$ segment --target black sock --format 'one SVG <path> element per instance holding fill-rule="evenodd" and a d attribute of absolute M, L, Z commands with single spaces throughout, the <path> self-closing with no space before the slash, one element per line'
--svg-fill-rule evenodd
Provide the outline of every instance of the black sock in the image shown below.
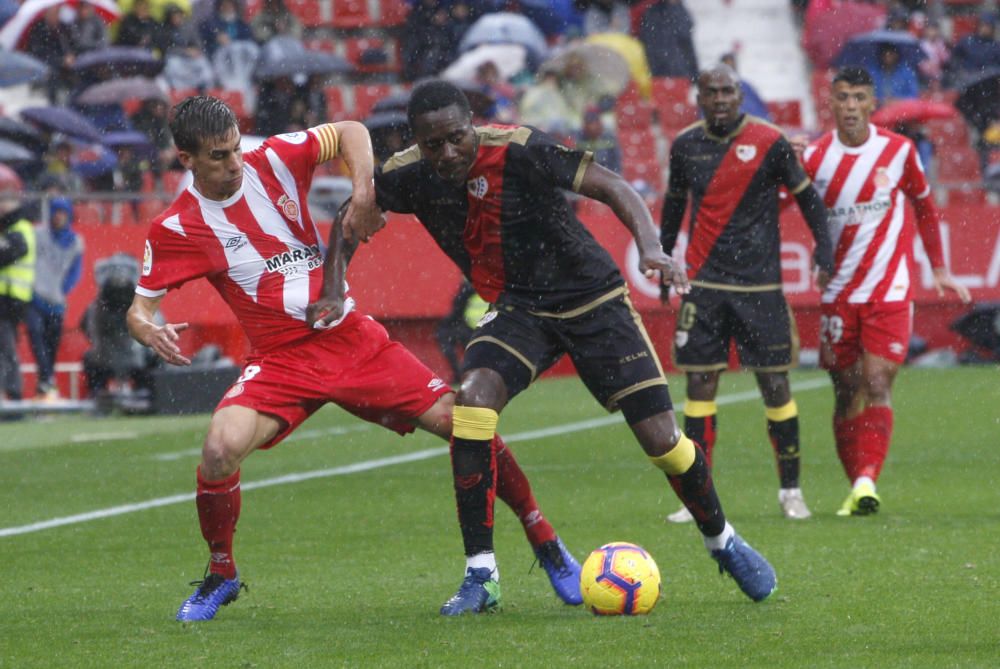
<path fill-rule="evenodd" d="M 700 531 L 706 536 L 717 536 L 724 530 L 726 521 L 705 457 L 700 447 L 695 447 L 695 460 L 687 471 L 679 475 L 667 476 L 670 485 L 691 512 Z"/>
<path fill-rule="evenodd" d="M 493 551 L 493 512 L 496 487 L 496 463 L 490 441 L 452 438 L 451 454 L 457 507 L 466 556 Z"/>
<path fill-rule="evenodd" d="M 797 415 L 786 420 L 780 421 L 768 420 L 768 433 L 775 453 L 781 488 L 799 488 L 800 462 L 799 433 L 799 423 Z"/>

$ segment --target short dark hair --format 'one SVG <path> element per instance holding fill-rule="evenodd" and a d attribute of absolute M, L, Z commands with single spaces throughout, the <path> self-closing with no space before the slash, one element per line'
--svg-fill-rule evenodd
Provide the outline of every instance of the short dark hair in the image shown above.
<path fill-rule="evenodd" d="M 219 99 L 208 96 L 193 96 L 182 101 L 173 108 L 170 115 L 169 126 L 177 149 L 190 153 L 196 153 L 200 148 L 203 141 L 223 137 L 238 127 L 238 122 L 235 114 L 229 106 Z"/>
<path fill-rule="evenodd" d="M 868 70 L 863 67 L 857 66 L 844 66 L 838 70 L 832 82 L 834 84 L 840 82 L 844 82 L 852 86 L 869 86 L 874 87 L 874 82 Z"/>
<path fill-rule="evenodd" d="M 411 129 L 417 117 L 423 114 L 453 105 L 457 105 L 464 114 L 471 114 L 471 110 L 468 100 L 462 90 L 452 83 L 441 79 L 432 79 L 417 85 L 412 92 L 407 107 L 407 116 Z"/>

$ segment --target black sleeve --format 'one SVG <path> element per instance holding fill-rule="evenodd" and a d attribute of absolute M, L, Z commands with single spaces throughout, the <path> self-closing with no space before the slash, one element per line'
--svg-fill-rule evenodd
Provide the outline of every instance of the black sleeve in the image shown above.
<path fill-rule="evenodd" d="M 663 208 L 661 214 L 661 245 L 667 254 L 671 253 L 676 242 L 683 220 L 683 216 L 686 209 L 689 183 L 681 142 L 675 142 L 671 149 L 669 167 L 669 176 L 668 189 L 665 195 Z"/>
<path fill-rule="evenodd" d="M 374 178 L 377 202 L 382 211 L 390 211 L 400 213 L 414 213 L 413 207 L 408 196 L 407 181 L 404 167 L 385 172 L 381 166 L 376 168 Z"/>
<path fill-rule="evenodd" d="M 795 194 L 796 200 L 813 235 L 815 242 L 814 261 L 819 268 L 829 273 L 833 272 L 834 264 L 832 244 L 826 209 L 822 198 L 811 184 Z"/>
<path fill-rule="evenodd" d="M 578 191 L 586 168 L 594 160 L 591 152 L 571 149 L 559 143 L 549 135 L 537 129 L 530 128 L 531 132 L 522 150 L 515 150 L 512 154 L 527 162 L 533 179 L 539 178 L 542 182 L 564 190 Z"/>
<path fill-rule="evenodd" d="M 22 234 L 18 232 L 7 232 L 0 235 L 0 267 L 4 267 L 13 263 L 28 253 L 28 245 Z"/>
<path fill-rule="evenodd" d="M 785 137 L 781 136 L 776 142 L 772 150 L 772 155 L 775 161 L 774 166 L 778 182 L 784 185 L 794 194 L 805 188 L 810 181 L 801 163 L 796 155 L 791 145 Z"/>

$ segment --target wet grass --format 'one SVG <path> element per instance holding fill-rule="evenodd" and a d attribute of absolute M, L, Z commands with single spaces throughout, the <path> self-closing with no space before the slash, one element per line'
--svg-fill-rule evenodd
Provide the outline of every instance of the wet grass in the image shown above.
<path fill-rule="evenodd" d="M 728 667 L 987 667 L 997 665 L 1000 560 L 995 549 L 1000 453 L 1000 379 L 996 368 L 902 371 L 896 386 L 896 434 L 879 487 L 884 506 L 876 517 L 842 519 L 833 515 L 848 489 L 830 435 L 831 390 L 826 386 L 796 392 L 803 428 L 803 487 L 815 517 L 805 522 L 787 522 L 777 513 L 777 481 L 758 399 L 722 405 L 715 477 L 729 517 L 740 532 L 770 558 L 779 573 L 779 592 L 755 606 L 715 571 L 692 526 L 668 526 L 662 518 L 678 504 L 659 473 L 651 469 L 622 422 L 546 437 L 519 434 L 605 416 L 576 379 L 543 381 L 513 403 L 501 421 L 546 513 L 577 557 L 612 539 L 642 543 L 658 561 L 665 580 L 662 600 L 647 618 L 600 619 L 558 603 L 511 514 L 498 510 L 496 543 L 502 572 L 503 608 L 497 615 L 443 620 L 436 611 L 459 583 L 463 564 L 444 443 L 424 434 L 401 438 L 333 409 L 323 410 L 304 427 L 305 437 L 251 457 L 243 467 L 244 502 L 236 556 L 251 590 L 209 624 L 181 625 L 172 616 L 204 566 L 205 554 L 192 501 L 188 500 L 1 537 L 0 667 L 425 667 L 458 666 L 560 667 L 655 666 Z M 204 420 L 66 418 L 3 428 L 0 449 L 0 531 L 191 492 Z M 430 450 L 425 459 L 340 475 L 338 466 Z M 321 469 L 331 475 L 255 489 L 246 484 Z M 729 373 L 719 394 L 729 396 L 754 389 L 751 376 Z M 816 386 L 820 373 L 797 373 L 795 383 Z M 672 379 L 674 398 L 683 399 L 683 379 Z M 73 443 L 73 434 L 111 435 Z"/>

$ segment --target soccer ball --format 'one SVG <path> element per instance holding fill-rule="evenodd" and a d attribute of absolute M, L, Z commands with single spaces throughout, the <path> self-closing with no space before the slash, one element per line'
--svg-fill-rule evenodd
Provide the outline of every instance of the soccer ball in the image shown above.
<path fill-rule="evenodd" d="M 638 545 L 625 542 L 613 542 L 600 547 L 592 552 L 583 564 L 581 574 L 581 588 L 584 604 L 594 615 L 636 615 L 649 613 L 654 607 L 659 598 L 661 586 L 661 577 L 657 566 L 651 555 Z"/>

